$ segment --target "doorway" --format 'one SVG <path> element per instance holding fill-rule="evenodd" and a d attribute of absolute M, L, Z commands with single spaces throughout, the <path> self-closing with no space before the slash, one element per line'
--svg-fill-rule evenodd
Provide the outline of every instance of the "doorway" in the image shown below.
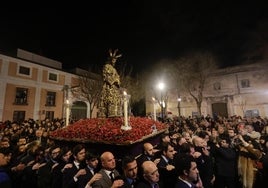
<path fill-rule="evenodd" d="M 218 115 L 222 117 L 228 117 L 227 104 L 228 103 L 215 103 L 213 104 L 212 105 L 212 111 L 213 115 Z"/>

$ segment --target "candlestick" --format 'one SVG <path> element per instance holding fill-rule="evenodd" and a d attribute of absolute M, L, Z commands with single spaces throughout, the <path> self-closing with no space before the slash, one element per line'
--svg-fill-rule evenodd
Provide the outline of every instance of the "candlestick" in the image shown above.
<path fill-rule="evenodd" d="M 153 101 L 153 118 L 155 122 L 156 120 L 156 104 L 154 96 L 152 99 Z"/>
<path fill-rule="evenodd" d="M 127 130 L 131 129 L 131 126 L 128 125 L 128 96 L 126 92 L 124 90 L 123 100 L 124 114 L 124 125 L 120 127 L 122 128 L 120 129 Z"/>
<path fill-rule="evenodd" d="M 69 124 L 69 120 L 70 112 L 69 100 L 66 100 L 66 126 L 70 125 Z"/>
<path fill-rule="evenodd" d="M 127 95 L 128 94 L 124 93 L 124 125 L 127 126 L 128 126 L 128 116 L 127 101 Z"/>

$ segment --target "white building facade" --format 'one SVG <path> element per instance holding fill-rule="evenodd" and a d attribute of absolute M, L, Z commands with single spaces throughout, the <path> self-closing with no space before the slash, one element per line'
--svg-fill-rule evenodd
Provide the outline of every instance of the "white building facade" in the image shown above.
<path fill-rule="evenodd" d="M 235 66 L 217 70 L 217 71 L 211 73 L 207 80 L 203 94 L 203 99 L 201 111 L 205 117 L 208 113 L 210 116 L 217 115 L 228 117 L 236 115 L 243 117 L 245 116 L 250 117 L 255 116 L 268 117 L 268 61 L 247 65 Z M 180 93 L 181 101 L 178 103 L 178 96 L 177 92 L 170 90 L 168 93 L 167 112 L 171 113 L 174 115 L 178 115 L 180 110 L 180 114 L 185 117 L 197 115 L 197 108 L 194 99 L 186 93 Z M 150 99 L 150 96 L 147 96 L 146 105 L 146 112 L 149 114 L 153 112 L 153 105 Z M 159 104 L 156 110 L 159 114 L 160 108 Z"/>

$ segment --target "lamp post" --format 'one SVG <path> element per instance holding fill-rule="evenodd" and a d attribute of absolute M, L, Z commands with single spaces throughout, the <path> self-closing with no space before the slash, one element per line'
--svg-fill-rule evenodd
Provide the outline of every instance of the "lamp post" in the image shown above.
<path fill-rule="evenodd" d="M 160 91 L 160 99 L 161 113 L 161 117 L 163 123 L 164 120 L 164 113 L 165 101 L 163 99 L 163 91 L 165 86 L 163 82 L 160 82 L 158 85 L 158 87 Z"/>
<path fill-rule="evenodd" d="M 181 101 L 181 97 L 180 97 L 176 100 L 178 100 L 178 112 L 179 118 L 181 115 L 181 106 L 180 105 Z"/>

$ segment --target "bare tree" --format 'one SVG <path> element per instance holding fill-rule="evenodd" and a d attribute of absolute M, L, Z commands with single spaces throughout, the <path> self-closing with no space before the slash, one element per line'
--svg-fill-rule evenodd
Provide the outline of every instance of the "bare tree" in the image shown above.
<path fill-rule="evenodd" d="M 201 107 L 203 99 L 203 94 L 206 82 L 208 77 L 211 72 L 217 68 L 217 61 L 216 59 L 211 53 L 207 52 L 202 53 L 200 52 L 196 52 L 194 53 L 186 56 L 179 59 L 174 63 L 172 71 L 173 73 L 173 79 L 174 79 L 176 84 L 177 84 L 176 88 L 180 91 L 183 90 L 187 92 L 190 96 L 192 96 L 196 103 L 199 115 L 201 115 Z"/>
<path fill-rule="evenodd" d="M 126 89 L 127 93 L 131 95 L 130 102 L 131 105 L 135 104 L 135 103 L 140 101 L 145 96 L 144 91 L 144 87 L 143 83 L 141 79 L 141 76 L 137 75 L 133 75 L 133 67 L 129 65 L 125 62 L 123 62 L 119 68 L 118 72 L 119 72 L 121 83 L 121 87 L 125 89 Z"/>
<path fill-rule="evenodd" d="M 98 103 L 100 99 L 101 91 L 103 83 L 101 77 L 95 74 L 88 72 L 80 76 L 79 75 L 78 84 L 76 87 L 72 87 L 72 91 L 71 89 L 72 94 L 76 97 L 81 98 L 85 100 L 89 103 L 90 118 L 92 118 L 92 114 L 95 107 L 97 107 Z"/>

